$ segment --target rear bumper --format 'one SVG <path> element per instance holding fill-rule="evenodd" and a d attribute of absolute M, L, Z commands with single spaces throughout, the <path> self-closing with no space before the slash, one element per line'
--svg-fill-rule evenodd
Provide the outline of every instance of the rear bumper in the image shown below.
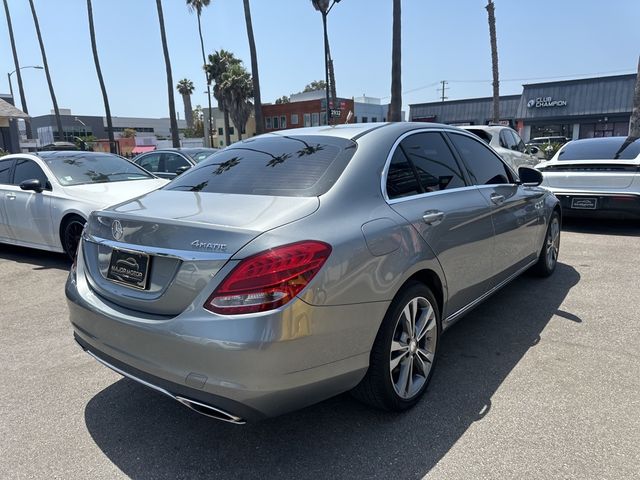
<path fill-rule="evenodd" d="M 633 218 L 640 219 L 640 193 L 626 192 L 609 192 L 569 191 L 549 188 L 560 201 L 562 207 L 563 215 L 576 217 L 580 216 L 591 217 L 624 218 Z M 576 208 L 576 200 L 595 199 L 595 208 Z"/>
<path fill-rule="evenodd" d="M 81 347 L 104 364 L 124 375 L 179 400 L 193 400 L 222 411 L 242 423 L 293 411 L 351 389 L 362 379 L 368 367 L 370 349 L 387 307 L 387 302 L 329 307 L 313 307 L 297 299 L 281 309 L 264 314 L 229 317 L 217 316 L 198 308 L 189 308 L 182 314 L 169 319 L 145 319 L 118 311 L 115 306 L 91 291 L 81 273 L 72 271 L 67 282 L 66 292 L 74 335 Z"/>

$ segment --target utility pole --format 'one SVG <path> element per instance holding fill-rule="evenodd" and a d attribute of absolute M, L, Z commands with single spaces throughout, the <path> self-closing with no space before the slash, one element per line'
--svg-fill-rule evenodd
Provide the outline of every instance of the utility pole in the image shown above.
<path fill-rule="evenodd" d="M 440 81 L 441 85 L 441 89 L 439 89 L 441 101 L 444 102 L 449 97 L 445 96 L 445 91 L 449 89 L 445 86 L 449 83 L 445 80 L 441 80 L 443 81 Z"/>

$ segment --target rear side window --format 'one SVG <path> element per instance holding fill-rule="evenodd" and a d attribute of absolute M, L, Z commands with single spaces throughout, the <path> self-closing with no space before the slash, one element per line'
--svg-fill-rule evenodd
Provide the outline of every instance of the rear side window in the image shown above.
<path fill-rule="evenodd" d="M 141 158 L 136 160 L 135 163 L 136 163 L 146 170 L 150 172 L 158 172 L 159 170 L 160 157 L 160 153 L 151 153 Z"/>
<path fill-rule="evenodd" d="M 281 196 L 318 196 L 328 191 L 338 178 L 352 157 L 356 149 L 356 144 L 350 140 L 326 136 L 292 136 L 270 135 L 239 142 L 213 155 L 163 188 L 170 190 Z"/>
<path fill-rule="evenodd" d="M 511 175 L 505 165 L 490 149 L 480 142 L 469 136 L 451 133 L 450 137 L 455 147 L 467 165 L 468 171 L 472 179 L 477 185 L 506 184 L 512 182 Z"/>
<path fill-rule="evenodd" d="M 10 176 L 11 168 L 13 164 L 13 160 L 3 160 L 5 161 L 0 160 L 0 184 L 10 184 Z"/>
<path fill-rule="evenodd" d="M 466 185 L 460 168 L 443 137 L 437 132 L 412 134 L 401 142 L 400 147 L 415 169 L 424 192 L 429 192 L 462 187 Z"/>
<path fill-rule="evenodd" d="M 388 169 L 386 184 L 387 196 L 391 199 L 419 194 L 424 192 L 419 183 L 415 170 L 404 154 L 401 148 L 396 148 Z"/>

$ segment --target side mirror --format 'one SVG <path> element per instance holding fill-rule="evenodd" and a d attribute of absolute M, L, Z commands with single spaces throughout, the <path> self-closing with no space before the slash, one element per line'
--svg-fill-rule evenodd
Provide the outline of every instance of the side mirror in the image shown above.
<path fill-rule="evenodd" d="M 522 166 L 518 168 L 518 174 L 520 179 L 520 183 L 526 186 L 539 186 L 543 180 L 543 176 L 541 172 L 535 169 L 528 167 Z"/>
<path fill-rule="evenodd" d="M 534 155 L 539 154 L 537 153 L 541 150 L 538 147 L 534 146 L 529 146 L 528 149 L 530 154 Z"/>
<path fill-rule="evenodd" d="M 186 165 L 181 167 L 180 167 L 175 171 L 176 175 L 180 175 L 185 172 L 191 168 L 191 167 Z"/>
<path fill-rule="evenodd" d="M 44 187 L 38 179 L 30 179 L 24 181 L 19 185 L 21 189 L 22 190 L 29 191 L 33 191 L 37 193 L 41 193 L 44 189 Z"/>

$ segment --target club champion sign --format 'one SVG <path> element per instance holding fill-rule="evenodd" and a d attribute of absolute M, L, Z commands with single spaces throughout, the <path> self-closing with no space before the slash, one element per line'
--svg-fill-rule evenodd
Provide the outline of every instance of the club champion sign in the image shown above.
<path fill-rule="evenodd" d="M 562 107 L 567 106 L 567 100 L 553 100 L 551 96 L 546 97 L 539 97 L 534 99 L 530 99 L 527 103 L 527 108 L 537 108 L 558 107 Z"/>

